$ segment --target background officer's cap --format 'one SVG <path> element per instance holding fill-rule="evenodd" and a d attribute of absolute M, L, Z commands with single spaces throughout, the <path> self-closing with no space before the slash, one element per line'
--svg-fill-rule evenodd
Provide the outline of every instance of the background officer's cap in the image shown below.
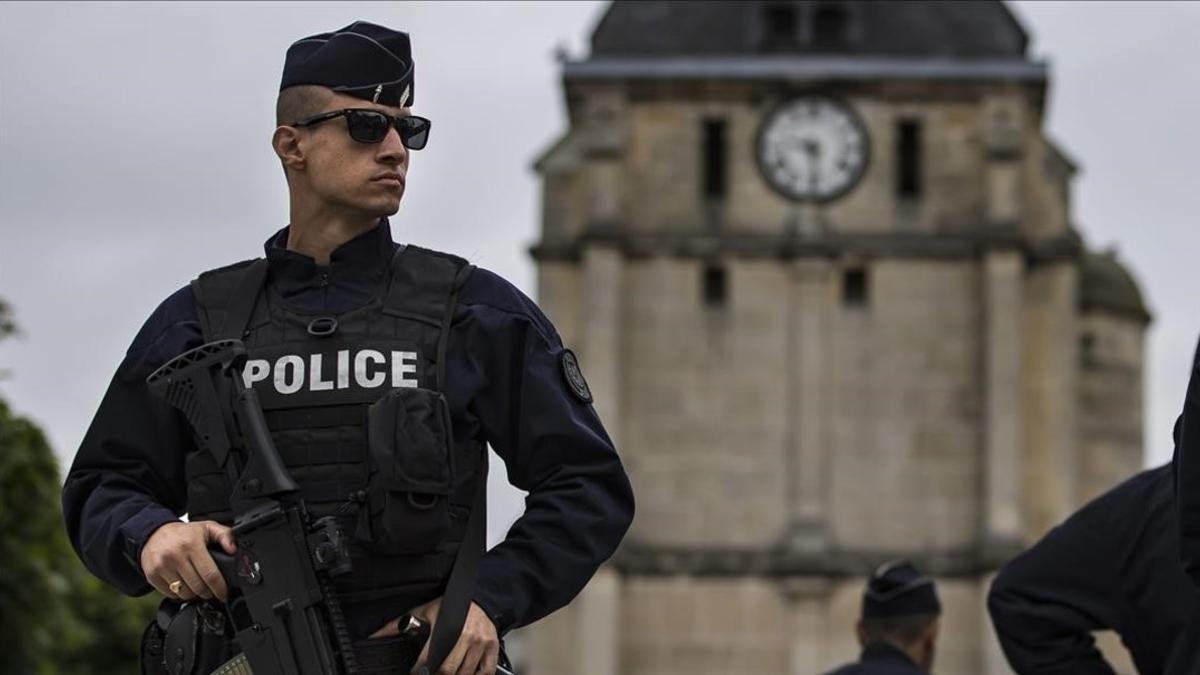
<path fill-rule="evenodd" d="M 357 21 L 333 33 L 322 33 L 301 39 L 291 45 L 286 54 L 280 89 L 301 85 L 318 85 L 362 99 L 396 107 L 409 106 L 413 101 L 414 69 L 409 38 L 406 33 L 362 21 Z"/>
<path fill-rule="evenodd" d="M 863 597 L 862 610 L 862 618 L 872 618 L 926 614 L 940 614 L 941 607 L 933 581 L 919 573 L 912 564 L 905 560 L 896 560 L 880 566 L 868 581 Z"/>

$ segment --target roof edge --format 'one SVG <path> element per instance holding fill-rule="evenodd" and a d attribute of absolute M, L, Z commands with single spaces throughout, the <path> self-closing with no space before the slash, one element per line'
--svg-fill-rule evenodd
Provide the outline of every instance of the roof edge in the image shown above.
<path fill-rule="evenodd" d="M 906 80 L 999 80 L 1043 83 L 1047 81 L 1049 68 L 1047 62 L 1010 59 L 957 60 L 948 58 L 863 57 L 788 55 L 757 56 L 698 56 L 654 58 L 632 57 L 595 57 L 580 61 L 564 61 L 562 74 L 565 80 L 666 79 L 785 80 L 866 80 L 883 79 Z"/>

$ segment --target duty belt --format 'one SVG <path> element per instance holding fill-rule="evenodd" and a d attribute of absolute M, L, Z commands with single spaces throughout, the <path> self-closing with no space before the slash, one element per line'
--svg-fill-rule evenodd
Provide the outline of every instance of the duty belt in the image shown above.
<path fill-rule="evenodd" d="M 214 671 L 211 675 L 253 675 L 253 671 L 250 666 L 244 654 L 238 654 Z M 506 657 L 501 653 L 501 663 L 497 666 L 496 671 L 497 675 L 515 675 L 514 671 L 512 671 Z M 386 671 L 390 673 L 395 671 L 394 669 Z M 360 659 L 365 655 L 360 655 Z"/>

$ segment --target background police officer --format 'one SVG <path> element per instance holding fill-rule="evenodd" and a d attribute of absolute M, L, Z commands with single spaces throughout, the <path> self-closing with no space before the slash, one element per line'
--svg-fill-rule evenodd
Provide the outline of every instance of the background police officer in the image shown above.
<path fill-rule="evenodd" d="M 929 672 L 933 665 L 941 608 L 934 582 L 921 574 L 908 561 L 900 560 L 883 564 L 869 579 L 863 594 L 861 617 L 856 629 L 862 649 L 860 660 L 832 671 L 829 675 L 915 675 Z"/>
<path fill-rule="evenodd" d="M 1112 630 L 1119 634 L 1140 673 L 1200 673 L 1200 625 L 1197 621 L 1200 595 L 1189 583 L 1179 564 L 1178 521 L 1174 504 L 1175 474 L 1171 463 L 1139 473 L 1083 507 L 1029 549 L 1005 565 L 992 584 L 988 599 L 989 612 L 1006 657 L 1016 673 L 1110 673 L 1114 671 L 1096 647 L 1091 631 Z M 1180 426 L 1177 422 L 1175 438 L 1178 445 Z"/>
<path fill-rule="evenodd" d="M 596 414 L 576 360 L 537 306 L 503 278 L 451 256 L 393 243 L 387 216 L 399 210 L 412 152 L 427 143 L 430 123 L 411 114 L 415 73 L 407 34 L 361 21 L 342 29 L 301 39 L 288 48 L 271 143 L 285 170 L 290 200 L 289 225 L 266 240 L 265 260 L 211 271 L 164 300 L 138 333 L 105 394 L 66 480 L 62 499 L 70 538 L 83 561 L 97 576 L 132 596 L 152 590 L 180 600 L 226 598 L 227 590 L 207 550 L 213 544 L 234 551 L 226 480 L 209 455 L 198 452 L 183 417 L 150 395 L 143 381 L 157 366 L 217 336 L 239 337 L 259 369 L 251 372 L 279 450 L 312 509 L 344 518 L 353 536 L 354 573 L 339 588 L 355 640 L 395 634 L 397 616 L 409 610 L 435 623 L 449 570 L 471 521 L 486 474 L 484 444 L 490 444 L 506 464 L 511 483 L 529 493 L 525 512 L 500 544 L 483 556 L 461 636 L 442 665 L 442 673 L 494 673 L 499 635 L 536 620 L 569 602 L 619 543 L 633 516 L 633 497 L 624 469 Z M 375 440 L 363 430 L 367 407 L 389 391 L 393 375 L 427 393 L 424 418 L 401 409 L 399 424 L 429 424 L 435 432 L 417 460 L 397 451 L 395 467 L 381 466 Z M 408 483 L 383 486 L 429 494 L 435 507 L 411 518 L 391 511 L 429 504 L 381 495 L 372 481 L 385 473 Z M 449 424 L 438 426 L 437 406 L 445 405 Z"/>

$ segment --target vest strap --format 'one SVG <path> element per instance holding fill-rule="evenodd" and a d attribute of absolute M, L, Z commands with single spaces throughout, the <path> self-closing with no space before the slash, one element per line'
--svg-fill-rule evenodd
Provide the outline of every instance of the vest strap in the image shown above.
<path fill-rule="evenodd" d="M 267 259 L 263 258 L 254 261 L 243 270 L 235 290 L 231 296 L 227 311 L 221 325 L 213 339 L 241 339 L 244 335 L 266 280 L 269 265 Z"/>
<path fill-rule="evenodd" d="M 412 319 L 437 327 L 441 325 L 443 314 L 443 306 L 451 292 L 460 263 L 449 257 L 428 252 L 416 246 L 406 245 L 398 249 L 393 257 L 390 272 L 391 277 L 383 310 L 385 314 Z"/>
<path fill-rule="evenodd" d="M 479 563 L 486 548 L 486 505 L 488 458 L 485 448 L 480 463 L 480 469 L 477 475 L 474 504 L 468 519 L 464 536 L 457 553 L 441 602 L 437 621 L 433 627 L 429 643 L 428 660 L 420 671 L 421 675 L 431 675 L 437 672 L 458 641 L 475 592 Z"/>
<path fill-rule="evenodd" d="M 458 271 L 453 280 L 449 298 L 445 305 L 437 346 L 436 356 L 437 360 L 435 372 L 436 387 L 440 391 L 444 391 L 446 380 L 446 356 L 449 334 L 457 301 L 458 293 L 474 269 L 474 265 L 468 263 L 463 265 Z"/>

